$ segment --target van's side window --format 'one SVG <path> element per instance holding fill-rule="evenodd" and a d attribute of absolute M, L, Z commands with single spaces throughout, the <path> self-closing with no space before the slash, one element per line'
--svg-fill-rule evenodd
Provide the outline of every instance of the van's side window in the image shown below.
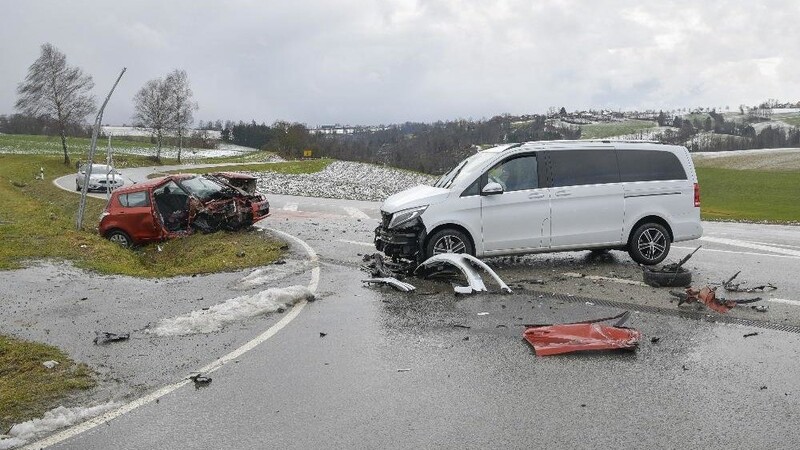
<path fill-rule="evenodd" d="M 552 167 L 553 187 L 609 183 L 615 183 L 620 181 L 619 168 L 614 150 L 597 149 L 589 150 L 573 150 L 553 151 L 549 152 Z"/>
<path fill-rule="evenodd" d="M 526 155 L 504 161 L 496 165 L 488 171 L 487 181 L 499 183 L 506 192 L 534 189 L 539 188 L 538 171 L 538 167 L 536 155 Z"/>
<path fill-rule="evenodd" d="M 619 162 L 621 179 L 625 182 L 667 180 L 686 180 L 687 176 L 680 162 L 675 154 L 665 151 L 631 150 L 618 150 L 617 154 Z"/>
<path fill-rule="evenodd" d="M 125 207 L 145 207 L 150 205 L 149 201 L 149 197 L 147 195 L 147 191 L 140 191 L 127 194 L 120 195 L 119 198 L 120 203 Z"/>

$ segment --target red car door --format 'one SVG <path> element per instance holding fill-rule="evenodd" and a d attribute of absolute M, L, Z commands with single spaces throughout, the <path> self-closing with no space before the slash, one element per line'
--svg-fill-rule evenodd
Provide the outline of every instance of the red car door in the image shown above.
<path fill-rule="evenodd" d="M 140 243 L 159 240 L 164 237 L 164 231 L 159 221 L 156 220 L 151 193 L 150 189 L 141 191 L 133 192 L 120 196 L 120 202 L 124 206 L 120 210 L 119 217 L 121 229 L 127 230 L 133 240 Z"/>

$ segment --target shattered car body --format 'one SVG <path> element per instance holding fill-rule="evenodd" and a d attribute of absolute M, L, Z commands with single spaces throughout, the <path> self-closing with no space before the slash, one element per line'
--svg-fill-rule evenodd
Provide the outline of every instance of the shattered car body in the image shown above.
<path fill-rule="evenodd" d="M 208 175 L 177 174 L 151 180 L 114 191 L 101 217 L 99 228 L 100 234 L 123 246 L 159 241 L 200 231 L 206 233 L 222 230 L 237 230 L 251 225 L 269 215 L 269 201 L 255 190 L 255 177 L 243 174 L 213 173 Z"/>

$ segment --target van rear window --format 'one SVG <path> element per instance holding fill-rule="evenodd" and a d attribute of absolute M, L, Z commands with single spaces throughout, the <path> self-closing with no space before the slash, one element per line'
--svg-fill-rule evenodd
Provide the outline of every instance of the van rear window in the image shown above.
<path fill-rule="evenodd" d="M 682 165 L 675 154 L 667 151 L 627 150 L 618 150 L 617 154 L 619 162 L 620 175 L 623 182 L 670 180 L 685 180 L 687 177 Z"/>
<path fill-rule="evenodd" d="M 614 150 L 597 149 L 589 150 L 573 150 L 553 151 L 549 152 L 552 165 L 552 173 L 553 187 L 610 183 L 618 183 L 620 179 L 616 156 Z"/>

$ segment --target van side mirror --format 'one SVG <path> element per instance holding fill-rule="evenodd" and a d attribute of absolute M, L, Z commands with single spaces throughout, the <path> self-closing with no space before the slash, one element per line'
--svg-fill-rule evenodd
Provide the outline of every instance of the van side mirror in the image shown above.
<path fill-rule="evenodd" d="M 489 182 L 482 190 L 482 195 L 495 195 L 504 193 L 503 187 L 499 183 L 495 182 Z"/>

